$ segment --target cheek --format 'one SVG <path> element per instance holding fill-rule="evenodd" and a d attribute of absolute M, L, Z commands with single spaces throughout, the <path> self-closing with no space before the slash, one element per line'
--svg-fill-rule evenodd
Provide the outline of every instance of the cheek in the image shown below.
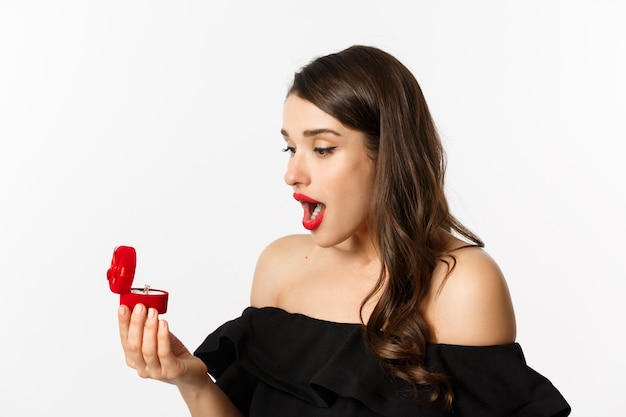
<path fill-rule="evenodd" d="M 373 178 L 369 172 L 364 172 L 362 171 L 355 175 L 355 180 L 352 185 L 352 191 L 350 194 L 353 198 L 355 207 L 362 211 L 368 211 L 370 206 L 370 201 L 372 197 L 372 182 Z"/>
<path fill-rule="evenodd" d="M 366 199 L 370 200 L 373 187 L 374 177 L 374 168 L 372 160 L 364 161 L 361 170 L 359 174 L 359 178 L 361 178 L 361 190 L 364 195 Z"/>
<path fill-rule="evenodd" d="M 336 165 L 337 170 L 325 171 L 326 175 L 325 182 L 327 187 L 335 190 L 338 201 L 342 201 L 342 205 L 350 206 L 354 210 L 363 210 L 363 206 L 369 208 L 369 201 L 371 198 L 373 175 L 373 162 L 368 159 L 360 159 Z"/>

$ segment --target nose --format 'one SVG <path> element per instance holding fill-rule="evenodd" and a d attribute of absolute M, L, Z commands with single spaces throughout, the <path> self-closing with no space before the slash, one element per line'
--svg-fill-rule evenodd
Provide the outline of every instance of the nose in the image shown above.
<path fill-rule="evenodd" d="M 294 153 L 289 160 L 284 178 L 285 182 L 290 186 L 302 185 L 302 184 L 306 185 L 310 182 L 310 178 L 309 171 L 307 167 L 307 162 L 302 154 Z"/>

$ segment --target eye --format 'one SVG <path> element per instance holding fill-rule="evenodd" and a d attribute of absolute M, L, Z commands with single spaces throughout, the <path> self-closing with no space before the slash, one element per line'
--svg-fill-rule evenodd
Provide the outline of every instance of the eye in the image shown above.
<path fill-rule="evenodd" d="M 284 152 L 288 152 L 292 155 L 294 155 L 296 151 L 296 148 L 291 146 L 288 146 L 281 150 Z"/>
<path fill-rule="evenodd" d="M 327 156 L 333 153 L 333 152 L 336 148 L 336 146 L 331 146 L 333 147 L 316 147 L 314 148 L 314 152 L 318 154 L 320 156 Z"/>

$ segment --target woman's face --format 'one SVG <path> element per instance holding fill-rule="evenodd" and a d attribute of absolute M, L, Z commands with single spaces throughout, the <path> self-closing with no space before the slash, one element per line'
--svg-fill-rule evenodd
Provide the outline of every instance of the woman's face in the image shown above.
<path fill-rule="evenodd" d="M 362 132 L 344 126 L 340 122 L 311 103 L 291 93 L 286 100 L 284 107 L 282 134 L 287 145 L 285 150 L 291 153 L 285 177 L 285 182 L 293 188 L 294 196 L 301 204 L 304 212 L 302 222 L 304 227 L 311 231 L 314 240 L 322 247 L 332 247 L 359 233 L 363 239 L 367 233 L 367 222 L 374 167 L 374 162 L 368 155 L 365 145 L 365 136 Z"/>

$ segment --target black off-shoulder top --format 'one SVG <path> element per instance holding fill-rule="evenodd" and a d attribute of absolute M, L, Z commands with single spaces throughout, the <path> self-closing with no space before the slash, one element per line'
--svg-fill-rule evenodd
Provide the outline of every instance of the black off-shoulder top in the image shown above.
<path fill-rule="evenodd" d="M 364 345 L 362 325 L 325 321 L 271 307 L 247 307 L 241 316 L 224 324 L 208 336 L 193 354 L 204 362 L 220 387 L 247 417 L 345 417 L 472 416 L 562 417 L 570 415 L 570 406 L 549 380 L 527 366 L 521 347 L 516 343 L 505 345 L 476 347 L 439 344 L 432 344 L 427 347 L 426 366 L 429 370 L 449 375 L 453 386 L 454 399 L 452 412 L 445 412 L 439 405 L 419 406 L 419 399 L 402 392 L 382 368 L 379 361 Z"/>

